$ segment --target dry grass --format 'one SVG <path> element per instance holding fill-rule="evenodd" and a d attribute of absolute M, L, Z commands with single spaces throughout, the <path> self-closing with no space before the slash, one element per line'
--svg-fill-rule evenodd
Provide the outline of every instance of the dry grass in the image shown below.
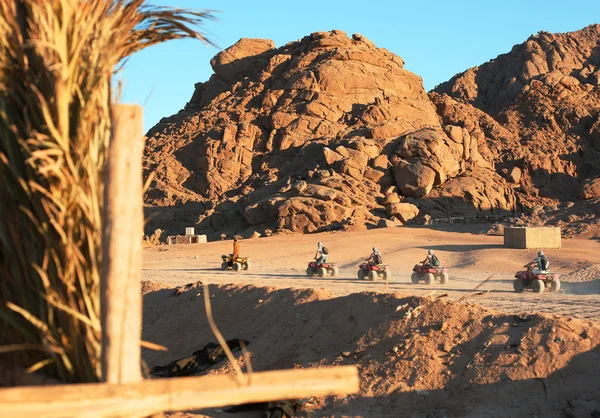
<path fill-rule="evenodd" d="M 0 179 L 0 346 L 8 346 L 0 354 L 17 367 L 40 372 L 67 382 L 90 382 L 100 379 L 99 265 L 101 258 L 103 176 L 110 129 L 111 78 L 117 66 L 133 53 L 148 46 L 168 40 L 189 37 L 208 42 L 197 30 L 199 24 L 213 17 L 211 13 L 148 7 L 143 0 L 116 1 L 100 0 L 0 0 Z"/>

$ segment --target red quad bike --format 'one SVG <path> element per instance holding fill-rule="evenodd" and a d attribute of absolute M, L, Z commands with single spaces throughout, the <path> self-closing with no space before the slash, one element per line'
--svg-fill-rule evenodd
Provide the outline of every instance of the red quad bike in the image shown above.
<path fill-rule="evenodd" d="M 553 292 L 560 290 L 561 285 L 558 273 L 543 272 L 536 274 L 534 274 L 531 267 L 524 266 L 528 269 L 525 271 L 520 271 L 515 274 L 515 279 L 513 282 L 513 287 L 516 292 L 522 292 L 526 289 L 531 288 L 536 293 L 541 293 L 546 289 Z"/>
<path fill-rule="evenodd" d="M 389 280 L 391 277 L 391 273 L 389 265 L 380 264 L 376 265 L 364 262 L 359 267 L 358 273 L 358 277 L 361 281 L 368 277 L 368 280 L 373 281 L 381 276 L 385 280 Z"/>
<path fill-rule="evenodd" d="M 306 270 L 306 276 L 311 277 L 317 275 L 320 277 L 326 277 L 329 273 L 333 278 L 339 274 L 339 269 L 337 263 L 333 262 L 326 262 L 322 264 L 317 264 L 316 260 L 311 262 L 310 261 Z"/>
<path fill-rule="evenodd" d="M 428 285 L 432 284 L 434 280 L 438 280 L 442 284 L 446 284 L 449 280 L 448 269 L 441 267 L 426 266 L 422 263 L 421 263 L 414 266 L 412 275 L 411 276 L 411 280 L 413 284 L 418 284 L 422 280 Z"/>

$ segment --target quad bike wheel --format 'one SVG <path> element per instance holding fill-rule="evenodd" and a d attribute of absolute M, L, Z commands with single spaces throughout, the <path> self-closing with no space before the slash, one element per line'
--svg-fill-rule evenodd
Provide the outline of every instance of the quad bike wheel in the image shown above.
<path fill-rule="evenodd" d="M 533 291 L 536 293 L 541 293 L 544 291 L 545 287 L 545 285 L 543 281 L 539 279 L 534 279 L 531 286 Z"/>
<path fill-rule="evenodd" d="M 419 274 L 415 272 L 413 272 L 411 276 L 411 280 L 413 284 L 418 284 L 420 280 Z"/>
<path fill-rule="evenodd" d="M 233 270 L 237 272 L 238 271 L 242 269 L 242 265 L 240 263 L 236 262 L 237 263 L 233 263 Z"/>
<path fill-rule="evenodd" d="M 442 284 L 446 284 L 449 280 L 449 276 L 447 272 L 443 272 L 440 276 L 440 283 Z"/>
<path fill-rule="evenodd" d="M 331 276 L 334 277 L 338 276 L 339 272 L 339 268 L 336 266 L 334 266 L 331 271 Z"/>
<path fill-rule="evenodd" d="M 251 266 L 250 262 L 245 262 L 242 267 L 243 267 L 243 270 L 249 270 Z"/>
<path fill-rule="evenodd" d="M 525 288 L 525 284 L 522 278 L 516 278 L 513 282 L 513 288 L 515 292 L 519 293 L 523 292 Z"/>
<path fill-rule="evenodd" d="M 387 270 L 384 270 L 382 274 L 383 274 L 383 280 L 384 280 L 388 281 L 391 277 L 391 271 Z"/>
<path fill-rule="evenodd" d="M 359 269 L 357 275 L 359 280 L 364 280 L 366 276 L 366 274 L 364 270 L 363 269 Z"/>
<path fill-rule="evenodd" d="M 372 270 L 368 272 L 368 278 L 370 281 L 374 281 L 375 280 L 378 278 L 378 275 L 376 271 Z"/>
<path fill-rule="evenodd" d="M 555 292 L 559 291 L 561 287 L 561 283 L 559 279 L 553 279 L 551 282 L 550 286 L 550 290 L 551 292 Z"/>
<path fill-rule="evenodd" d="M 426 285 L 431 285 L 433 283 L 434 279 L 434 275 L 431 273 L 426 273 L 424 279 Z"/>
<path fill-rule="evenodd" d="M 222 262 L 221 266 L 221 270 L 225 271 L 226 270 L 230 267 L 229 266 L 228 262 L 224 261 L 225 262 Z"/>
<path fill-rule="evenodd" d="M 313 277 L 314 273 L 315 273 L 313 268 L 312 267 L 308 267 L 306 270 L 306 275 L 309 277 Z"/>
<path fill-rule="evenodd" d="M 327 270 L 324 268 L 322 267 L 318 269 L 318 273 L 319 277 L 323 278 L 324 277 L 327 275 Z"/>

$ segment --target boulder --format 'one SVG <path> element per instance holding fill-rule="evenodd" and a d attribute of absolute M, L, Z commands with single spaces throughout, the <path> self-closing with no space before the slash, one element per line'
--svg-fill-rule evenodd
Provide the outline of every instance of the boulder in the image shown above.
<path fill-rule="evenodd" d="M 307 181 L 301 180 L 297 180 L 299 181 L 295 181 L 292 185 L 292 189 L 298 193 L 302 193 L 308 186 L 306 182 Z"/>
<path fill-rule="evenodd" d="M 389 216 L 394 216 L 403 223 L 405 223 L 414 218 L 418 216 L 419 210 L 416 206 L 410 203 L 391 203 L 386 206 L 387 212 Z"/>
<path fill-rule="evenodd" d="M 269 52 L 275 49 L 275 45 L 272 40 L 264 39 L 254 39 L 242 38 L 232 46 L 220 52 L 212 59 L 210 63 L 213 70 L 218 77 L 228 83 L 232 83 L 241 78 L 255 74 L 264 69 L 269 62 L 270 56 Z"/>
<path fill-rule="evenodd" d="M 377 227 L 382 228 L 394 227 L 401 226 L 402 224 L 398 219 L 394 218 L 391 219 L 381 218 L 377 224 Z"/>
<path fill-rule="evenodd" d="M 383 154 L 374 158 L 372 164 L 373 168 L 379 169 L 382 170 L 387 170 L 390 165 L 389 159 L 387 155 Z"/>
<path fill-rule="evenodd" d="M 371 168 L 372 167 L 366 167 L 363 174 L 364 178 L 370 179 L 371 180 L 375 182 L 379 182 L 385 175 L 385 172 Z"/>
<path fill-rule="evenodd" d="M 327 147 L 324 147 L 323 150 L 324 158 L 328 165 L 333 165 L 335 162 L 340 161 L 344 159 L 344 156 L 334 151 Z"/>
<path fill-rule="evenodd" d="M 353 178 L 357 180 L 362 180 L 363 176 L 363 172 L 365 167 L 363 166 L 357 161 L 353 159 L 348 158 L 339 162 L 336 166 L 336 170 L 341 173 L 348 175 Z"/>
<path fill-rule="evenodd" d="M 390 204 L 399 203 L 401 202 L 401 198 L 400 197 L 396 192 L 393 192 L 386 195 L 382 202 L 382 204 L 386 206 Z"/>
<path fill-rule="evenodd" d="M 486 168 L 474 167 L 459 176 L 448 181 L 440 187 L 435 189 L 424 199 L 419 200 L 420 209 L 430 214 L 435 218 L 451 216 L 474 216 L 486 213 L 508 214 L 516 209 L 516 197 L 513 189 L 508 184 L 505 179 L 495 172 Z"/>
<path fill-rule="evenodd" d="M 581 199 L 591 199 L 600 198 L 600 177 L 594 179 L 588 180 L 583 183 L 581 189 Z"/>
<path fill-rule="evenodd" d="M 508 172 L 508 176 L 507 178 L 513 183 L 517 184 L 520 182 L 522 173 L 520 168 L 515 166 L 511 168 Z"/>
<path fill-rule="evenodd" d="M 160 229 L 155 229 L 155 230 L 150 236 L 146 236 L 145 239 L 145 244 L 149 245 L 150 246 L 157 246 L 161 244 L 161 238 L 163 234 L 164 231 Z"/>
<path fill-rule="evenodd" d="M 328 226 L 336 224 L 341 226 L 341 222 L 352 214 L 352 209 L 344 207 L 332 201 L 321 201 L 323 200 L 307 197 L 293 197 L 281 203 L 278 207 L 278 228 L 290 230 L 294 232 L 308 233 L 326 230 Z"/>
<path fill-rule="evenodd" d="M 421 161 L 415 160 L 411 162 L 404 160 L 400 160 L 398 164 L 394 168 L 394 176 L 395 182 L 403 195 L 416 198 L 420 198 L 426 196 L 432 190 L 436 177 L 436 172 L 430 167 L 426 165 Z"/>

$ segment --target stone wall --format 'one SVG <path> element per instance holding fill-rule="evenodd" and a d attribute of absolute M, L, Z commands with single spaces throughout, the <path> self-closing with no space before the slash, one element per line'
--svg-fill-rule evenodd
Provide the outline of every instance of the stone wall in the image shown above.
<path fill-rule="evenodd" d="M 504 227 L 504 247 L 509 248 L 527 249 L 534 248 L 561 248 L 561 231 L 559 227 Z"/>
<path fill-rule="evenodd" d="M 176 236 L 169 236 L 167 239 L 167 245 L 180 244 L 188 244 L 207 243 L 207 235 L 178 235 Z"/>

